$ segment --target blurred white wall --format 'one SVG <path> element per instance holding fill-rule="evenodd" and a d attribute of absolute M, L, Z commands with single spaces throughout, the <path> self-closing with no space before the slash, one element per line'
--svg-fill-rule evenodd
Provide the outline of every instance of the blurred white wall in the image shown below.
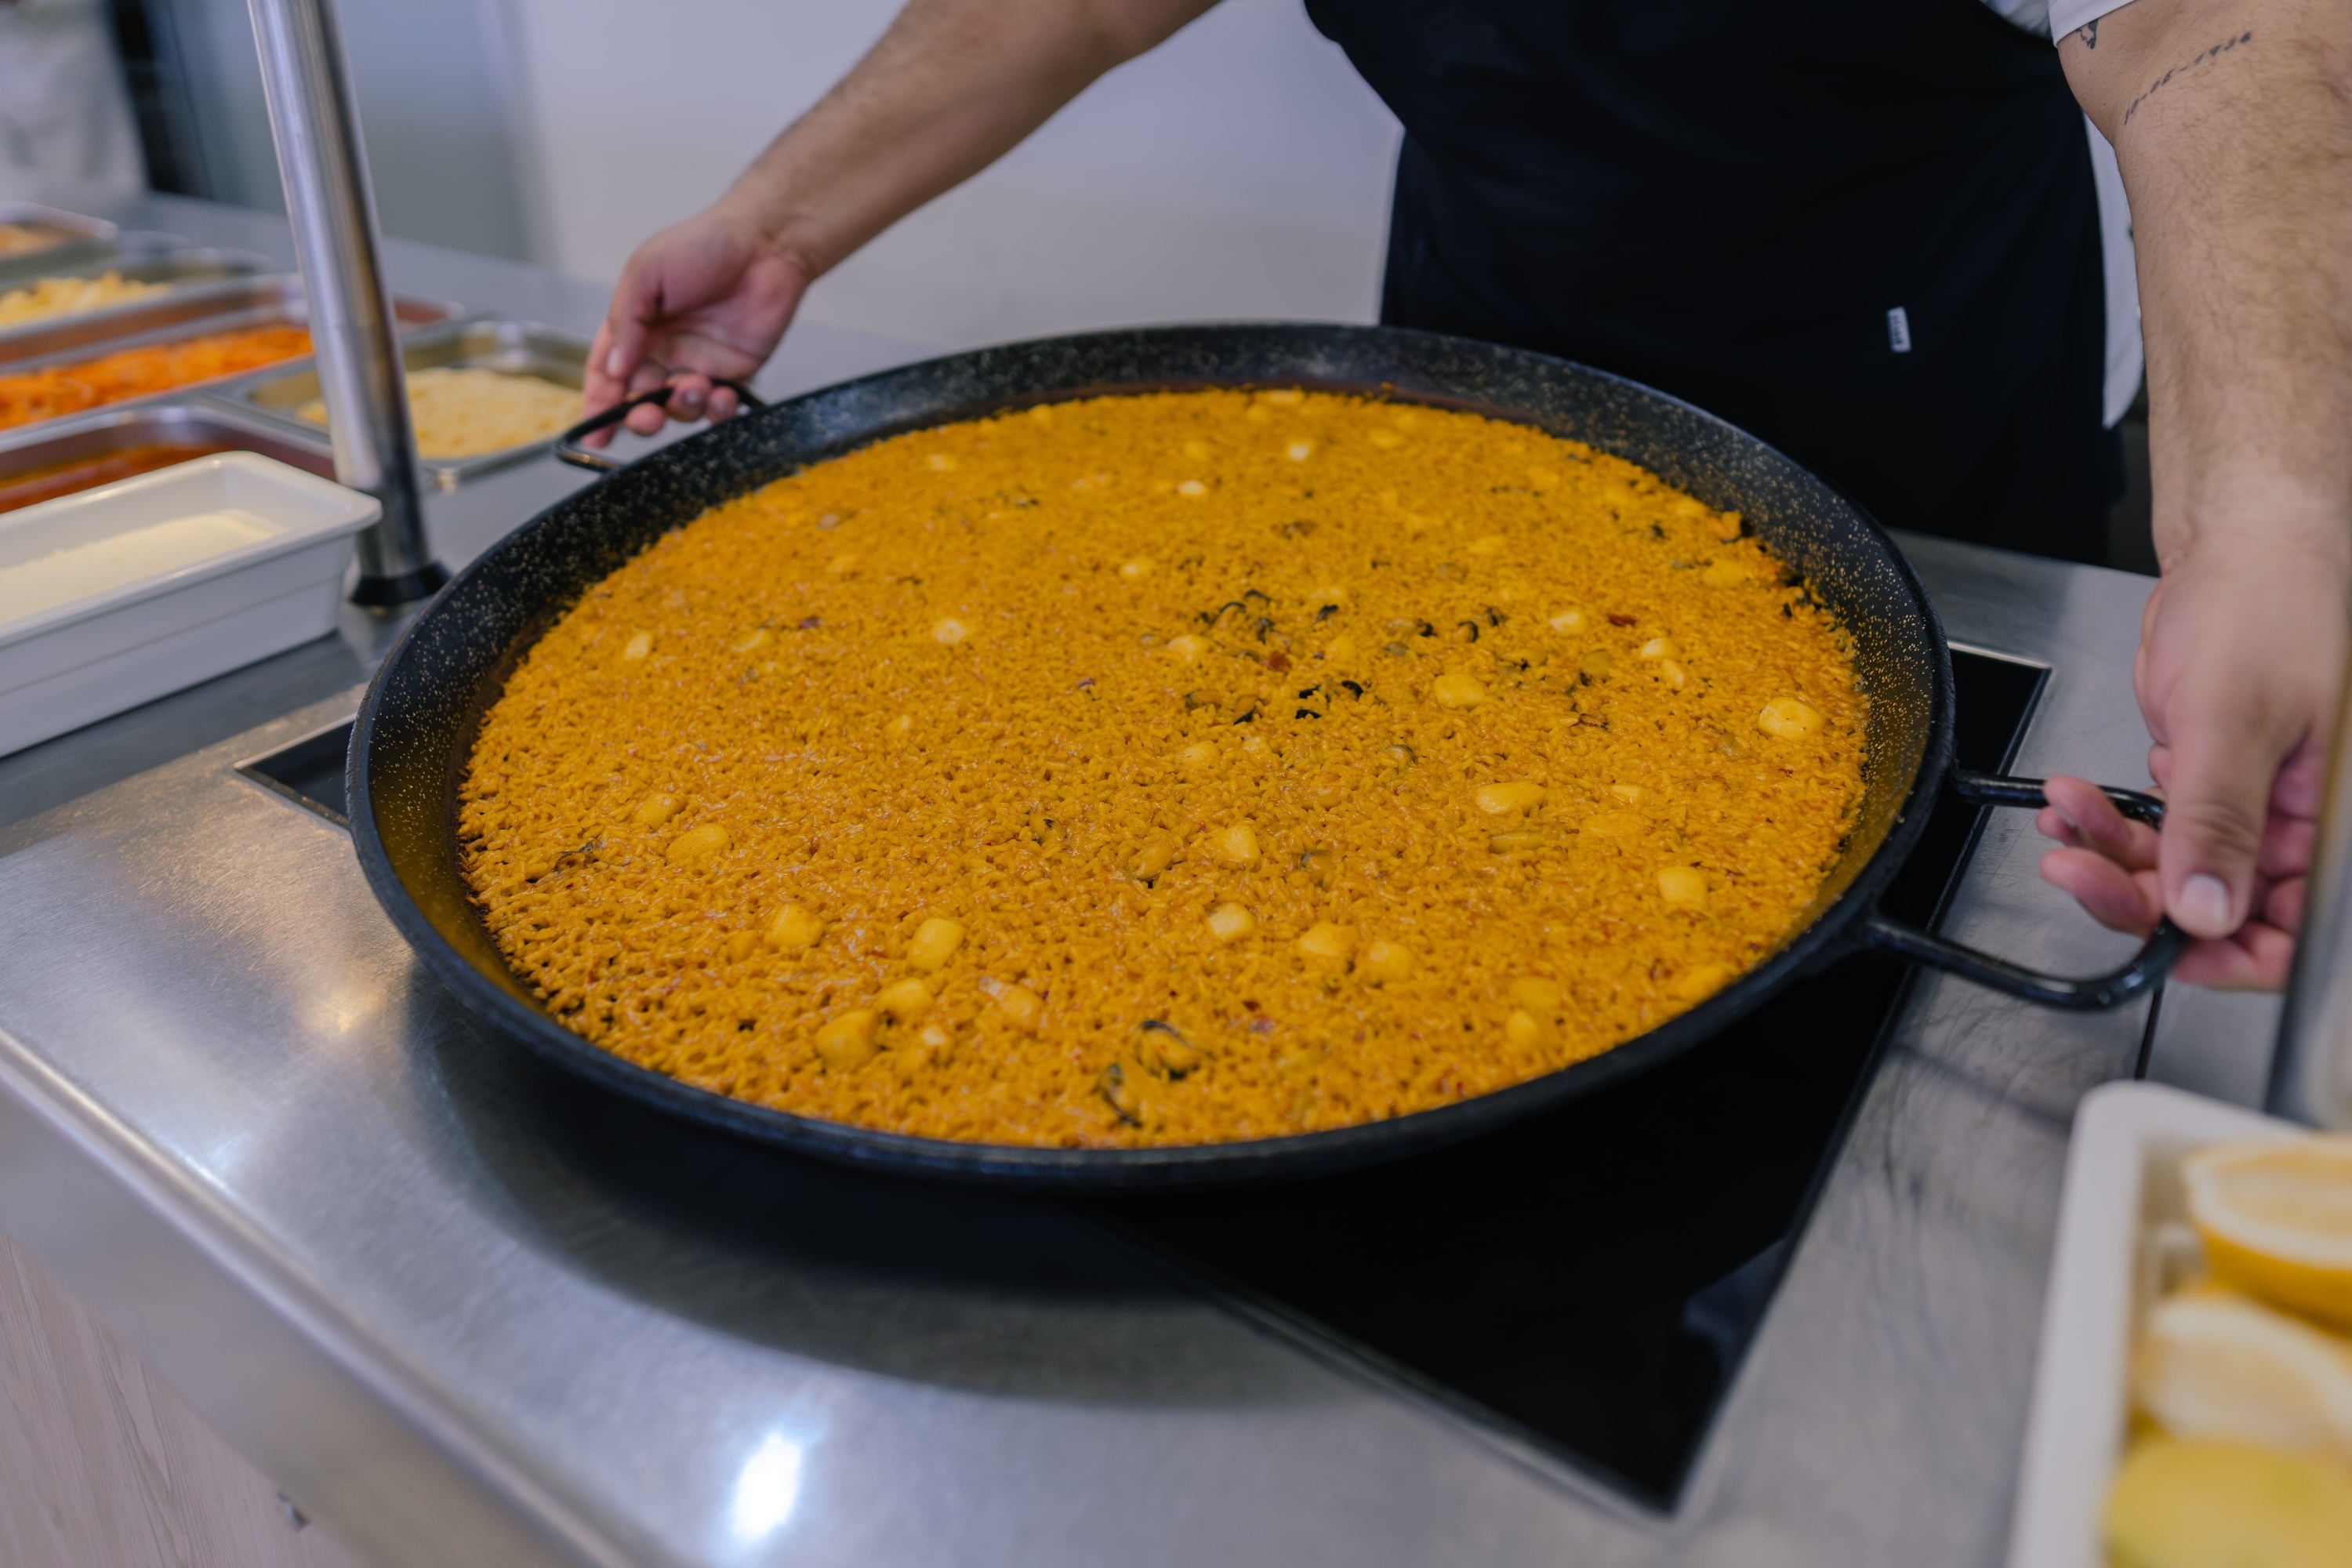
<path fill-rule="evenodd" d="M 944 347 L 1117 323 L 1243 317 L 1370 320 L 1376 310 L 1396 125 L 1294 0 L 1226 0 L 1165 46 L 1103 79 L 1003 162 L 899 225 L 816 286 L 807 316 Z M 394 236 L 538 260 L 588 278 L 610 279 L 642 237 L 709 203 L 768 141 L 851 67 L 895 14 L 894 0 L 340 0 L 383 227 Z M 199 163 L 219 198 L 272 209 L 282 205 L 245 0 L 160 0 L 190 79 Z"/>
<path fill-rule="evenodd" d="M 805 311 L 816 319 L 947 346 L 1116 323 L 1233 316 L 1370 320 L 1376 307 L 1396 124 L 1337 50 L 1311 28 L 1297 0 L 1229 0 L 1160 49 L 1106 78 L 1004 161 L 893 229 L 816 286 Z M 758 151 L 853 64 L 895 14 L 894 0 L 476 0 L 503 8 L 530 252 L 571 273 L 610 278 L 642 237 L 711 201 Z M 343 0 L 353 8 L 397 0 Z"/>
<path fill-rule="evenodd" d="M 383 227 L 398 237 L 518 258 L 530 256 L 530 200 L 518 158 L 520 126 L 514 84 L 520 73 L 510 48 L 512 16 L 502 0 L 341 0 L 339 7 Z M 167 33 L 173 61 L 184 76 L 195 146 L 187 150 L 215 198 L 281 212 L 283 201 L 247 0 L 168 0 L 150 9 L 150 22 Z"/>

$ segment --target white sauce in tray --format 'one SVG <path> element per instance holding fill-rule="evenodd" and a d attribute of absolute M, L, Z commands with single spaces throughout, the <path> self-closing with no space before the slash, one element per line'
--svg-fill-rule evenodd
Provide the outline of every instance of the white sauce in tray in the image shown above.
<path fill-rule="evenodd" d="M 252 514 L 235 508 L 190 515 L 57 550 L 0 569 L 0 624 L 15 620 L 79 599 L 170 573 L 242 549 L 272 536 L 276 531 Z"/>

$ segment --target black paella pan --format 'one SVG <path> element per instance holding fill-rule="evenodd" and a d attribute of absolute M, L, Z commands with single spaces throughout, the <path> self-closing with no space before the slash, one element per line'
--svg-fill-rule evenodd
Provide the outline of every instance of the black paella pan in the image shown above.
<path fill-rule="evenodd" d="M 1245 1181 L 1333 1173 L 1475 1135 L 1643 1071 L 1701 1041 L 1798 976 L 1864 947 L 1890 952 L 2052 1006 L 2109 1007 L 2154 985 L 2186 942 L 2168 923 L 2121 970 L 2080 981 L 2045 976 L 1889 920 L 1876 908 L 1944 789 L 1985 805 L 2040 805 L 2040 784 L 1956 772 L 1949 651 L 1936 613 L 1899 550 L 1860 508 L 1768 446 L 1700 410 L 1635 384 L 1548 356 L 1452 338 L 1382 328 L 1272 324 L 1116 331 L 976 351 L 869 376 L 755 411 L 646 458 L 542 512 L 470 564 L 419 616 L 376 674 L 359 713 L 348 759 L 348 801 L 358 855 L 378 900 L 428 967 L 487 1026 L 612 1091 L 717 1128 L 853 1164 L 1004 1184 L 1100 1189 Z M 873 1131 L 759 1108 L 683 1084 L 604 1051 L 555 1022 L 509 970 L 480 921 L 459 873 L 455 790 L 481 718 L 520 655 L 579 596 L 662 533 L 772 479 L 889 435 L 1076 395 L 1251 384 L 1365 392 L 1513 419 L 1622 456 L 1718 510 L 1738 510 L 1850 627 L 1869 705 L 1864 798 L 1855 827 L 1800 932 L 1764 962 L 1697 1007 L 1602 1055 L 1501 1091 L 1382 1121 L 1283 1138 L 1185 1147 L 1051 1149 L 965 1143 Z M 2109 791 L 2127 813 L 2154 821 L 2161 808 L 2148 797 Z"/>

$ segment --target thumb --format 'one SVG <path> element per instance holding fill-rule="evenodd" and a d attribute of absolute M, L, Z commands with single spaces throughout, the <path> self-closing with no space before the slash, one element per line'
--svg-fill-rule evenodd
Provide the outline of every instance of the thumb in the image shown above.
<path fill-rule="evenodd" d="M 2240 700 L 2182 704 L 2166 716 L 2172 757 L 2159 854 L 2159 879 L 2166 910 L 2179 926 L 2196 938 L 2221 939 L 2237 931 L 2252 911 L 2257 865 L 2272 791 L 2280 763 L 2297 738 L 2275 735 L 2263 705 Z"/>

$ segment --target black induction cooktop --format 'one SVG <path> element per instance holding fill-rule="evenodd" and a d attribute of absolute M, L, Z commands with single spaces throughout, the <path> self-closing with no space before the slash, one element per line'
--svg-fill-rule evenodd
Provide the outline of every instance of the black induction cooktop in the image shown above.
<path fill-rule="evenodd" d="M 1472 1142 L 1363 1173 L 1246 1191 L 1124 1199 L 1088 1206 L 1280 1331 L 1531 1449 L 1597 1476 L 1652 1508 L 1673 1508 L 1711 1421 L 1763 1316 L 1909 983 L 1904 965 L 1860 954 L 1791 986 L 1702 1047 L 1622 1087 Z M 1996 773 L 2007 767 L 2047 673 L 2042 666 L 1955 651 L 1959 765 Z M 1885 903 L 1890 914 L 1923 924 L 1937 918 L 1981 826 L 1979 809 L 1944 801 Z"/>
<path fill-rule="evenodd" d="M 1438 1405 L 1515 1448 L 1578 1468 L 1653 1509 L 1671 1509 L 1771 1298 L 1909 980 L 1903 965 L 1861 954 L 1791 986 L 1698 1048 L 1616 1089 L 1468 1143 L 1349 1175 L 1244 1190 L 1098 1201 L 1080 1205 L 1154 1250 L 1265 1324 L 1389 1386 Z M 493 1086 L 489 1102 L 527 1108 L 550 1147 L 566 1150 L 620 1198 L 657 1206 L 671 1225 L 713 1226 L 713 1192 L 737 1195 L 744 1235 L 788 1251 L 806 1237 L 779 1237 L 777 1216 L 809 1213 L 814 1185 L 874 1257 L 861 1260 L 887 1278 L 910 1248 L 931 1267 L 975 1215 L 928 1187 L 853 1176 L 699 1130 L 605 1095 L 513 1053 L 498 1058 L 520 1081 Z M 2038 665 L 1955 651 L 1959 765 L 2004 770 L 2048 673 Z M 1892 915 L 1932 923 L 1980 827 L 1979 811 L 1941 802 L 1885 903 Z M 330 820 L 342 821 L 343 724 L 239 766 L 256 783 Z"/>

